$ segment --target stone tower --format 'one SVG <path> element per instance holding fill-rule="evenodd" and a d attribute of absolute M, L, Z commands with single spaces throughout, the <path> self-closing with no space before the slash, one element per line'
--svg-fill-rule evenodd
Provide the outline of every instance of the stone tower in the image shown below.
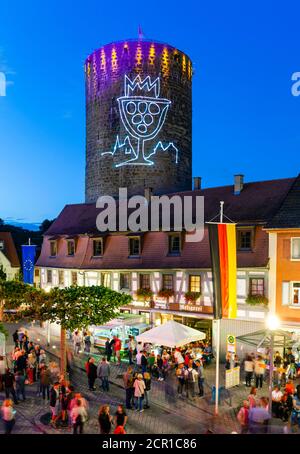
<path fill-rule="evenodd" d="M 129 195 L 143 194 L 145 187 L 152 187 L 154 194 L 160 194 L 191 189 L 192 181 L 191 167 L 192 155 L 192 63 L 188 56 L 171 45 L 144 40 L 130 40 L 108 44 L 95 51 L 86 59 L 85 66 L 86 96 L 86 169 L 85 192 L 86 202 L 95 202 L 100 195 L 118 196 L 119 187 L 127 187 Z"/>

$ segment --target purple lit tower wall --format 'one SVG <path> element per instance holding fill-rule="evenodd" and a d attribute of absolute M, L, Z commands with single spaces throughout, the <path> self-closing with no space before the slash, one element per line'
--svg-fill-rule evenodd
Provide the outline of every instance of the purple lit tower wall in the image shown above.
<path fill-rule="evenodd" d="M 98 49 L 87 58 L 85 64 L 86 98 L 86 179 L 85 192 L 86 202 L 95 202 L 100 195 L 118 196 L 119 187 L 127 187 L 129 195 L 143 194 L 145 187 L 152 188 L 154 194 L 172 193 L 191 189 L 192 131 L 192 63 L 188 56 L 170 45 L 151 41 L 139 40 L 130 40 L 108 44 Z"/>

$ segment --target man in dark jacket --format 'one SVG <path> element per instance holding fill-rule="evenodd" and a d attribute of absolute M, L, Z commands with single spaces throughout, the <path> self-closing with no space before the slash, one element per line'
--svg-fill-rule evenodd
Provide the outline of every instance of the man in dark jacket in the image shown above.
<path fill-rule="evenodd" d="M 15 382 L 15 378 L 13 374 L 11 373 L 9 369 L 6 369 L 6 373 L 3 376 L 3 381 L 5 392 L 6 397 L 8 400 L 10 393 L 12 396 L 15 404 L 18 404 L 16 393 L 14 387 Z"/>
<path fill-rule="evenodd" d="M 26 378 L 24 374 L 21 373 L 23 372 L 18 371 L 15 376 L 16 388 L 16 395 L 18 400 L 22 400 L 20 398 L 21 395 L 24 402 L 26 400 L 25 393 L 25 382 Z"/>
<path fill-rule="evenodd" d="M 142 373 L 144 374 L 147 370 L 148 361 L 147 358 L 147 354 L 144 350 L 142 353 L 141 359 L 141 363 Z"/>
<path fill-rule="evenodd" d="M 24 375 L 26 368 L 27 364 L 27 360 L 24 352 L 22 352 L 22 353 L 18 358 L 16 361 L 16 371 L 19 371 L 23 373 Z"/>
<path fill-rule="evenodd" d="M 134 390 L 133 386 L 134 382 L 133 370 L 131 366 L 129 366 L 123 377 L 124 386 L 126 394 L 126 408 L 129 409 L 133 409 L 132 405 Z"/>
<path fill-rule="evenodd" d="M 95 381 L 97 377 L 97 367 L 95 364 L 95 360 L 92 356 L 89 361 L 87 371 L 88 378 L 89 390 L 92 391 L 96 390 L 95 386 L 94 388 Z"/>
<path fill-rule="evenodd" d="M 17 329 L 13 334 L 14 335 L 12 335 L 15 346 L 16 347 L 18 347 L 18 342 L 19 338 L 18 331 Z"/>
<path fill-rule="evenodd" d="M 111 343 L 115 341 L 113 339 L 110 343 L 110 339 L 108 337 L 105 344 L 105 355 L 107 359 L 107 360 L 109 363 L 112 355 L 112 346 L 113 344 Z"/>

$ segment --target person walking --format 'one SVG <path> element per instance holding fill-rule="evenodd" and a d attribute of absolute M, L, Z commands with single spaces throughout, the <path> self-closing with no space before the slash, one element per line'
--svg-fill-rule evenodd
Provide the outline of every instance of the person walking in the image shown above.
<path fill-rule="evenodd" d="M 91 337 L 89 333 L 90 332 L 84 332 L 84 350 L 86 353 L 90 353 L 91 345 Z"/>
<path fill-rule="evenodd" d="M 246 386 L 249 387 L 251 386 L 251 383 L 253 375 L 254 367 L 254 363 L 251 357 L 251 356 L 247 355 L 246 360 L 245 359 L 244 364 L 245 378 Z"/>
<path fill-rule="evenodd" d="M 97 371 L 97 375 L 98 377 L 101 381 L 101 386 L 103 390 L 104 391 L 109 391 L 109 382 L 110 370 L 110 366 L 105 357 L 103 357 L 101 362 L 98 364 Z"/>
<path fill-rule="evenodd" d="M 132 409 L 132 403 L 134 391 L 133 385 L 134 383 L 133 370 L 131 366 L 129 366 L 126 371 L 123 375 L 123 380 L 126 396 L 126 408 L 128 409 Z"/>
<path fill-rule="evenodd" d="M 256 395 L 257 393 L 257 389 L 254 387 L 252 387 L 250 391 L 250 393 L 248 397 L 249 407 L 250 409 L 256 406 L 257 404 L 257 399 Z"/>
<path fill-rule="evenodd" d="M 195 363 L 197 367 L 196 369 L 198 376 L 198 385 L 199 395 L 200 397 L 204 396 L 204 368 L 201 360 L 197 360 Z"/>
<path fill-rule="evenodd" d="M 20 400 L 21 395 L 24 402 L 26 400 L 25 391 L 25 385 L 26 377 L 19 371 L 17 371 L 15 376 L 16 390 L 16 394 L 17 400 Z"/>
<path fill-rule="evenodd" d="M 71 417 L 73 428 L 73 434 L 77 434 L 79 428 L 79 434 L 83 434 L 84 424 L 86 421 L 88 416 L 86 410 L 82 404 L 82 402 L 79 398 L 76 402 L 76 404 L 73 408 L 71 412 Z"/>
<path fill-rule="evenodd" d="M 144 374 L 147 370 L 148 360 L 147 362 L 147 358 L 146 354 L 147 355 L 145 351 L 142 352 L 141 360 L 141 364 L 142 374 Z"/>
<path fill-rule="evenodd" d="M 15 344 L 15 347 L 18 347 L 19 343 L 19 339 L 18 330 L 15 330 L 15 331 L 12 336 L 14 344 Z"/>
<path fill-rule="evenodd" d="M 145 402 L 144 407 L 144 409 L 148 409 L 150 408 L 149 401 L 149 396 L 151 389 L 151 377 L 150 373 L 146 372 L 144 372 L 143 377 L 145 383 L 144 398 Z"/>
<path fill-rule="evenodd" d="M 10 394 L 12 395 L 14 403 L 17 404 L 18 404 L 18 402 L 14 386 L 15 386 L 15 376 L 11 373 L 9 369 L 7 368 L 5 373 L 3 376 L 3 381 L 6 399 L 9 399 Z"/>
<path fill-rule="evenodd" d="M 183 391 L 185 386 L 185 378 L 186 380 L 185 372 L 184 363 L 180 363 L 177 368 L 176 371 L 176 375 L 178 384 L 177 389 L 178 395 L 181 396 L 183 395 Z"/>
<path fill-rule="evenodd" d="M 125 428 L 126 422 L 127 424 L 128 417 L 123 406 L 124 405 L 118 405 L 114 418 L 114 424 L 116 428 L 120 428 L 121 427 Z M 117 433 L 122 433 L 118 431 Z"/>
<path fill-rule="evenodd" d="M 134 353 L 136 350 L 136 343 L 133 336 L 129 336 L 128 347 L 128 353 L 129 361 L 129 365 L 133 365 L 133 357 Z"/>
<path fill-rule="evenodd" d="M 267 433 L 268 425 L 268 423 L 271 417 L 267 409 L 264 405 L 264 402 L 260 399 L 257 406 L 253 407 L 249 410 L 249 429 L 250 433 L 256 434 L 259 433 Z"/>
<path fill-rule="evenodd" d="M 56 421 L 58 420 L 60 412 L 59 390 L 59 382 L 55 382 L 50 391 L 50 402 L 49 402 L 52 415 L 51 420 L 51 424 L 55 426 L 56 426 Z"/>
<path fill-rule="evenodd" d="M 109 363 L 112 355 L 112 347 L 111 342 L 109 338 L 107 338 L 105 345 L 105 355 L 107 359 L 107 360 Z"/>
<path fill-rule="evenodd" d="M 265 365 L 261 356 L 258 356 L 254 363 L 255 380 L 255 384 L 256 388 L 260 387 L 261 389 L 263 384 L 263 379 L 265 371 Z"/>
<path fill-rule="evenodd" d="M 98 415 L 98 421 L 101 435 L 102 434 L 108 434 L 111 432 L 112 420 L 113 419 L 110 414 L 110 408 L 108 405 L 104 405 L 100 407 Z"/>
<path fill-rule="evenodd" d="M 6 435 L 11 434 L 13 428 L 15 424 L 15 415 L 16 411 L 13 408 L 13 404 L 12 400 L 8 399 L 5 399 L 3 403 L 1 410 L 2 418 L 4 426 L 4 430 Z"/>
<path fill-rule="evenodd" d="M 237 418 L 241 426 L 241 434 L 244 434 L 248 432 L 249 420 L 249 402 L 246 400 L 244 400 L 243 405 L 240 409 L 238 413 Z"/>
<path fill-rule="evenodd" d="M 74 355 L 78 355 L 81 348 L 82 340 L 80 333 L 76 330 L 73 337 Z"/>
<path fill-rule="evenodd" d="M 96 378 L 97 378 L 97 367 L 95 364 L 95 360 L 92 356 L 89 360 L 88 367 L 87 375 L 88 377 L 89 390 L 92 391 L 96 390 L 95 386 L 94 386 Z"/>
<path fill-rule="evenodd" d="M 115 356 L 117 359 L 119 366 L 121 363 L 121 349 L 122 345 L 121 340 L 117 337 L 119 336 L 114 336 L 114 342 L 113 347 Z"/>
<path fill-rule="evenodd" d="M 49 400 L 50 393 L 51 375 L 50 371 L 46 365 L 45 365 L 41 368 L 40 375 L 40 386 L 43 400 L 45 400 L 47 394 L 47 399 Z"/>
<path fill-rule="evenodd" d="M 143 379 L 143 375 L 139 373 L 136 378 L 133 385 L 134 389 L 135 405 L 135 410 L 138 411 L 142 412 L 144 411 L 143 407 L 143 403 L 145 391 L 145 383 Z"/>
<path fill-rule="evenodd" d="M 195 396 L 195 383 L 198 378 L 198 374 L 196 370 L 193 367 L 193 362 L 191 359 L 189 362 L 189 365 L 186 371 L 185 370 L 186 380 L 186 388 L 187 398 L 194 398 Z"/>

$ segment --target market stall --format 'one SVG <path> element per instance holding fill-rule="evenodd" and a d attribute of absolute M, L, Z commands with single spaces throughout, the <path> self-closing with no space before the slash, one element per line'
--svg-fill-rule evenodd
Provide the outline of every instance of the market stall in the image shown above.
<path fill-rule="evenodd" d="M 137 342 L 141 342 L 144 344 L 149 343 L 155 345 L 160 345 L 171 348 L 181 347 L 190 343 L 202 340 L 206 337 L 205 333 L 181 324 L 174 321 L 170 321 L 166 323 L 154 328 L 144 332 L 136 337 Z"/>

